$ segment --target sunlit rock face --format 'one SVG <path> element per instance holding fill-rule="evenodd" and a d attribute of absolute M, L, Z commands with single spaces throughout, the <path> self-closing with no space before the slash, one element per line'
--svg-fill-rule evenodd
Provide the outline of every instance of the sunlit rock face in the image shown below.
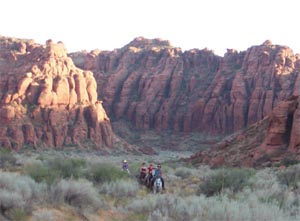
<path fill-rule="evenodd" d="M 73 146 L 101 148 L 105 147 L 112 146 L 112 131 L 109 119 L 102 105 L 102 101 L 97 100 L 97 84 L 92 72 L 79 69 L 73 63 L 72 59 L 68 56 L 63 42 L 54 43 L 49 39 L 45 45 L 40 45 L 31 40 L 25 40 L 0 37 L 0 97 L 1 101 L 0 108 L 0 145 L 13 149 L 19 149 L 25 145 L 32 146 L 36 148 L 43 147 L 49 147 L 62 148 L 65 146 Z"/>
<path fill-rule="evenodd" d="M 126 119 L 132 122 L 137 128 L 145 130 L 150 129 L 189 133 L 196 132 L 219 135 L 228 135 L 238 132 L 238 136 L 233 135 L 225 138 L 222 142 L 213 146 L 206 151 L 195 154 L 193 161 L 209 164 L 213 166 L 224 165 L 238 166 L 242 165 L 247 166 L 267 165 L 286 158 L 300 155 L 299 132 L 300 128 L 298 102 L 298 98 L 300 91 L 300 58 L 287 46 L 273 45 L 271 41 L 267 41 L 260 45 L 250 47 L 245 51 L 239 52 L 233 49 L 228 49 L 224 56 L 218 56 L 208 49 L 183 51 L 179 48 L 171 46 L 169 42 L 158 39 L 147 39 L 139 37 L 122 48 L 111 51 L 104 51 L 96 50 L 89 52 L 78 52 L 70 55 L 76 65 L 83 69 L 93 72 L 98 84 L 98 94 L 104 102 L 104 107 L 114 120 Z M 243 134 L 244 129 L 247 133 Z"/>
<path fill-rule="evenodd" d="M 70 55 L 76 65 L 82 69 L 93 71 L 98 84 L 98 94 L 104 102 L 104 106 L 110 116 L 115 120 L 124 118 L 129 120 L 139 129 L 171 130 L 182 132 L 203 132 L 213 134 L 230 134 L 259 121 L 272 112 L 273 108 L 280 102 L 292 95 L 299 95 L 300 78 L 299 73 L 300 59 L 286 46 L 273 45 L 271 41 L 266 41 L 262 45 L 250 47 L 246 51 L 240 52 L 229 48 L 223 57 L 218 56 L 208 49 L 199 50 L 195 49 L 183 52 L 180 48 L 172 47 L 169 42 L 159 39 L 147 39 L 140 37 L 135 39 L 123 48 L 112 51 L 104 51 L 96 50 L 89 52 L 74 53 Z"/>

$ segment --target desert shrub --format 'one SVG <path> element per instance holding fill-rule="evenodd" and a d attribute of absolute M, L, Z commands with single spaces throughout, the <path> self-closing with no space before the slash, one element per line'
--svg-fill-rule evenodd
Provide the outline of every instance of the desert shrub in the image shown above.
<path fill-rule="evenodd" d="M 14 208 L 16 209 L 12 209 L 10 212 L 10 216 L 13 221 L 24 221 L 26 218 L 28 214 L 27 213 L 23 208 Z"/>
<path fill-rule="evenodd" d="M 14 173 L 0 172 L 0 206 L 2 215 L 6 217 L 12 218 L 16 220 L 24 218 L 23 216 L 27 213 L 31 212 L 32 208 L 34 204 L 39 202 L 42 197 L 44 191 L 43 186 L 36 183 L 31 178 Z"/>
<path fill-rule="evenodd" d="M 78 209 L 83 210 L 91 210 L 96 211 L 102 204 L 100 197 L 96 189 L 94 188 L 92 183 L 86 180 L 81 179 L 77 180 L 69 179 L 71 180 L 63 180 L 59 181 L 56 185 L 52 187 L 51 191 L 51 195 L 50 197 L 52 201 L 56 204 L 60 204 L 65 203 L 70 205 Z"/>
<path fill-rule="evenodd" d="M 299 189 L 300 187 L 300 165 L 294 165 L 292 166 L 291 166 L 282 171 L 280 171 L 277 173 L 277 177 L 280 184 L 285 185 L 288 187 L 296 189 Z"/>
<path fill-rule="evenodd" d="M 186 179 L 190 177 L 192 174 L 192 170 L 188 168 L 182 167 L 180 167 L 175 170 L 175 175 L 182 178 L 182 179 Z"/>
<path fill-rule="evenodd" d="M 265 169 L 257 170 L 256 173 L 252 176 L 250 177 L 249 181 L 249 185 L 250 185 L 252 189 L 270 189 L 273 185 L 278 184 L 276 173 L 276 172 L 274 169 L 270 168 L 263 168 Z"/>
<path fill-rule="evenodd" d="M 86 171 L 86 178 L 91 181 L 95 183 L 101 183 L 113 181 L 127 177 L 128 177 L 128 174 L 123 172 L 121 169 L 109 164 L 96 163 L 89 166 L 91 167 Z"/>
<path fill-rule="evenodd" d="M 134 161 L 136 162 L 131 162 L 129 165 L 129 169 L 134 175 L 139 174 L 139 170 L 142 164 L 142 162 Z"/>
<path fill-rule="evenodd" d="M 281 209 L 289 215 L 294 215 L 299 214 L 299 202 L 300 197 L 295 191 L 291 191 L 287 186 L 283 185 L 278 182 L 276 170 L 272 168 L 265 168 L 265 169 L 257 171 L 254 176 L 249 179 L 249 186 L 243 189 L 244 190 L 235 195 L 235 198 L 243 199 L 244 200 L 248 200 L 249 198 L 256 197 L 261 203 L 274 205 Z"/>
<path fill-rule="evenodd" d="M 6 190 L 2 190 L 1 188 L 0 193 L 0 201 L 1 213 L 6 217 L 11 217 L 12 215 L 11 213 L 16 209 L 25 207 L 25 201 L 23 200 L 21 195 L 17 193 L 13 193 L 12 191 L 6 192 Z"/>
<path fill-rule="evenodd" d="M 160 220 L 165 221 L 170 220 L 168 216 L 168 214 L 166 214 L 166 215 L 161 212 L 161 210 L 157 209 L 155 210 L 154 211 L 149 214 L 151 215 L 149 215 L 147 220 L 150 221 L 155 221 Z"/>
<path fill-rule="evenodd" d="M 51 211 L 43 210 L 36 210 L 38 211 L 34 211 L 32 215 L 32 219 L 30 220 L 35 221 L 50 221 L 55 220 L 52 212 Z"/>
<path fill-rule="evenodd" d="M 168 173 L 164 179 L 166 180 L 164 181 L 170 184 L 172 183 L 172 185 L 175 185 L 175 183 L 180 183 L 182 179 L 174 174 L 173 173 L 169 173 L 169 175 Z"/>
<path fill-rule="evenodd" d="M 132 197 L 136 195 L 139 190 L 140 187 L 137 182 L 130 180 L 117 180 L 119 181 L 105 182 L 100 188 L 100 192 L 117 198 L 121 198 Z"/>
<path fill-rule="evenodd" d="M 145 214 L 149 214 L 150 212 L 155 210 L 157 207 L 157 195 L 148 195 L 142 198 L 138 198 L 134 199 L 127 205 L 125 207 L 128 211 L 132 211 L 135 213 Z"/>
<path fill-rule="evenodd" d="M 56 173 L 58 177 L 63 178 L 79 178 L 83 175 L 83 171 L 86 166 L 86 162 L 84 159 L 66 158 L 58 157 L 51 160 L 48 160 L 46 163 L 48 168 L 49 168 Z"/>
<path fill-rule="evenodd" d="M 299 164 L 299 160 L 295 159 L 287 158 L 285 158 L 281 160 L 280 164 L 285 166 L 286 167 L 294 165 Z"/>
<path fill-rule="evenodd" d="M 31 177 L 37 182 L 46 182 L 47 184 L 51 184 L 61 179 L 68 178 L 78 178 L 82 176 L 83 176 L 86 163 L 84 160 L 80 159 L 72 159 L 74 158 L 66 159 L 62 158 L 58 157 L 60 158 L 49 159 L 46 161 L 42 163 L 38 163 L 30 164 L 26 166 L 24 172 Z"/>
<path fill-rule="evenodd" d="M 171 195 L 149 195 L 146 197 L 138 199 L 135 199 L 129 203 L 127 207 L 126 207 L 128 211 L 133 211 L 134 213 L 141 214 L 148 216 L 148 220 L 193 220 L 197 216 L 199 209 L 199 204 L 191 203 L 185 200 L 188 198 L 182 198 L 175 195 Z M 203 219 L 198 219 L 201 220 Z"/>
<path fill-rule="evenodd" d="M 245 198 L 249 198 L 251 194 L 252 195 L 255 195 L 261 202 L 270 203 L 274 203 L 278 205 L 277 200 L 280 199 L 281 201 L 284 190 L 281 187 L 277 180 L 276 173 L 270 168 L 265 168 L 267 169 L 260 170 L 255 173 L 255 175 L 250 178 L 248 184 L 249 184 L 249 188 L 245 188 L 241 193 Z"/>
<path fill-rule="evenodd" d="M 52 184 L 53 183 L 57 180 L 59 179 L 58 174 L 55 173 L 52 169 L 45 165 L 41 163 L 33 163 L 35 164 L 30 164 L 25 167 L 24 170 L 24 174 L 28 175 L 29 176 L 37 182 L 39 183 L 44 182 L 48 184 Z"/>
<path fill-rule="evenodd" d="M 7 169 L 8 167 L 13 166 L 16 164 L 16 159 L 14 155 L 13 155 L 9 149 L 4 148 L 0 147 L 0 167 L 3 168 Z"/>
<path fill-rule="evenodd" d="M 268 190 L 269 189 L 256 189 L 252 191 L 249 191 L 247 198 L 254 196 L 262 203 L 274 205 L 281 209 L 286 213 L 290 215 L 299 215 L 299 205 L 300 199 L 299 195 L 285 188 L 280 188 L 280 186 L 275 184 Z"/>
<path fill-rule="evenodd" d="M 200 165 L 198 168 L 199 177 L 202 181 L 203 180 L 207 177 L 211 175 L 211 174 L 214 170 L 209 167 L 210 166 L 204 165 Z"/>
<path fill-rule="evenodd" d="M 278 206 L 271 204 L 261 202 L 254 196 L 242 201 L 229 199 L 225 195 L 220 199 L 217 197 L 212 197 L 208 199 L 202 198 L 206 203 L 201 205 L 202 211 L 201 213 L 207 217 L 206 221 L 207 220 L 226 220 L 237 221 L 242 220 L 246 221 L 259 220 L 272 220 L 276 221 L 289 220 L 292 218 L 286 214 Z M 203 212 L 207 210 L 207 213 Z"/>
<path fill-rule="evenodd" d="M 226 169 L 220 169 L 213 172 L 208 176 L 204 178 L 203 182 L 201 183 L 199 187 L 198 194 L 204 193 L 207 196 L 211 196 L 216 194 L 220 194 L 224 189 L 227 189 L 233 192 L 236 192 L 242 190 L 248 183 L 249 178 L 250 178 L 253 173 L 253 171 L 249 169 L 241 169 L 235 168 L 231 169 L 230 168 Z"/>
<path fill-rule="evenodd" d="M 171 221 L 191 220 L 212 221 L 210 220 L 227 221 L 227 220 L 236 221 L 270 220 L 278 221 L 287 220 L 297 220 L 298 217 L 293 217 L 287 214 L 282 210 L 278 206 L 261 202 L 254 196 L 242 201 L 229 199 L 227 196 L 214 196 L 208 198 L 202 195 L 199 197 L 195 196 L 191 196 L 183 198 L 173 195 L 150 195 L 141 199 L 136 199 L 130 202 L 126 208 L 130 212 L 147 215 L 149 220 L 173 220 Z"/>

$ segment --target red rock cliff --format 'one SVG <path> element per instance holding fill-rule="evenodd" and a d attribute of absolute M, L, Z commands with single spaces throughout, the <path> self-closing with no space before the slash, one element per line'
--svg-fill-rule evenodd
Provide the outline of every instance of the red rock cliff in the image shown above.
<path fill-rule="evenodd" d="M 24 145 L 28 145 L 36 147 L 45 146 L 61 148 L 67 145 L 92 146 L 99 148 L 106 146 L 112 146 L 112 131 L 109 119 L 102 105 L 102 102 L 97 100 L 97 83 L 91 71 L 84 71 L 76 67 L 73 63 L 72 59 L 68 57 L 64 45 L 60 42 L 56 44 L 49 40 L 47 41 L 45 46 L 36 44 L 32 41 L 1 37 L 0 42 L 0 97 L 1 101 L 0 108 L 0 145 L 14 149 L 19 149 Z"/>
<path fill-rule="evenodd" d="M 208 164 L 215 167 L 224 165 L 231 166 L 242 166 L 259 167 L 268 166 L 286 159 L 300 160 L 300 140 L 299 136 L 300 132 L 300 117 L 299 96 L 291 96 L 286 100 L 281 102 L 277 105 L 269 116 L 247 128 L 225 138 L 220 142 L 207 150 L 198 152 L 187 160 L 196 163 L 201 163 Z"/>
<path fill-rule="evenodd" d="M 159 130 L 171 129 L 175 131 L 189 132 L 194 131 L 205 132 L 213 134 L 229 134 L 251 125 L 271 113 L 272 109 L 281 101 L 292 95 L 299 95 L 300 78 L 299 74 L 300 58 L 294 54 L 290 48 L 284 46 L 274 45 L 268 40 L 261 45 L 251 47 L 245 51 L 241 52 L 230 50 L 222 57 L 216 55 L 211 51 L 206 49 L 202 50 L 195 49 L 183 52 L 178 48 L 172 47 L 169 42 L 158 39 L 151 40 L 140 37 L 135 39 L 123 48 L 112 51 L 98 51 L 75 53 L 71 55 L 76 65 L 85 70 L 94 71 L 98 84 L 98 94 L 105 104 L 105 108 L 114 119 L 126 118 L 135 124 L 137 128 L 144 129 L 153 128 Z"/>

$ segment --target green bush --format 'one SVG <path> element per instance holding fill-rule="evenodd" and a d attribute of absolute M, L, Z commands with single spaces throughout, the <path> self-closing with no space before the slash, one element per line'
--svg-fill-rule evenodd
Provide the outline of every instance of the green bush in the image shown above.
<path fill-rule="evenodd" d="M 71 159 L 58 158 L 54 158 L 56 159 L 47 160 L 45 163 L 41 164 L 32 164 L 25 167 L 25 174 L 29 175 L 31 177 L 37 182 L 45 182 L 49 184 L 51 184 L 56 181 L 62 179 L 71 178 L 75 178 L 77 179 L 83 176 L 83 172 L 87 163 L 83 160 L 81 159 L 77 159 L 69 158 Z"/>
<path fill-rule="evenodd" d="M 16 159 L 9 149 L 4 148 L 0 147 L 0 164 L 1 168 L 6 168 L 12 166 L 14 166 L 16 163 Z"/>
<path fill-rule="evenodd" d="M 223 190 L 228 189 L 232 191 L 233 192 L 237 192 L 243 189 L 248 183 L 249 178 L 253 174 L 252 170 L 248 169 L 239 169 L 236 168 L 232 169 L 221 169 L 217 170 L 208 176 L 204 178 L 203 182 L 201 183 L 199 187 L 198 194 L 204 193 L 207 196 L 211 196 L 217 194 L 219 194 L 223 192 Z"/>
<path fill-rule="evenodd" d="M 47 166 L 53 171 L 55 171 L 55 173 L 59 175 L 56 175 L 61 178 L 71 178 L 71 177 L 75 178 L 79 178 L 83 175 L 83 171 L 86 166 L 86 161 L 82 159 L 67 158 L 63 158 L 59 157 L 52 160 L 48 160 L 47 162 Z"/>
<path fill-rule="evenodd" d="M 12 209 L 10 212 L 10 216 L 12 220 L 17 221 L 24 221 L 26 218 L 28 214 L 26 212 L 23 208 L 14 208 L 16 209 Z"/>
<path fill-rule="evenodd" d="M 51 170 L 51 168 L 39 163 L 35 163 L 33 164 L 27 165 L 24 170 L 25 175 L 27 175 L 31 177 L 34 180 L 39 183 L 44 182 L 48 184 L 51 184 L 58 180 L 59 178 L 58 174 L 55 173 L 55 171 Z"/>
<path fill-rule="evenodd" d="M 120 179 L 121 179 L 128 176 L 128 174 L 123 171 L 119 168 L 116 167 L 112 165 L 106 164 L 99 163 L 95 164 L 92 164 L 86 173 L 86 178 L 94 183 L 101 183 L 113 181 Z"/>

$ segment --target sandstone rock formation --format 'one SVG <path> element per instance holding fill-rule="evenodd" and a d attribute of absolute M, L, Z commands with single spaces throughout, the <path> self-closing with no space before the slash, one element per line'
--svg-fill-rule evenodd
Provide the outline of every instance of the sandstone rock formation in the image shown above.
<path fill-rule="evenodd" d="M 102 102 L 97 100 L 97 84 L 92 72 L 88 71 L 84 71 L 74 66 L 71 58 L 67 56 L 67 52 L 62 42 L 54 43 L 50 40 L 46 41 L 46 45 L 40 45 L 31 40 L 23 40 L 10 38 L 0 37 L 0 135 L 0 145 L 9 148 L 18 150 L 25 145 L 29 145 L 35 147 L 50 147 L 63 148 L 63 146 L 71 145 L 100 148 L 110 146 L 112 146 L 112 131 L 109 119 L 102 105 Z"/>
<path fill-rule="evenodd" d="M 210 152 L 203 151 L 194 156 L 193 160 L 217 166 L 221 164 L 257 166 L 262 162 L 270 163 L 292 154 L 299 155 L 299 128 L 298 97 L 300 93 L 300 57 L 286 46 L 274 45 L 269 41 L 241 52 L 231 49 L 221 58 L 208 49 L 183 51 L 179 48 L 172 47 L 169 42 L 159 39 L 147 39 L 140 37 L 135 39 L 123 48 L 112 51 L 95 51 L 72 53 L 69 58 L 62 42 L 54 44 L 50 39 L 44 46 L 28 41 L 0 37 L 0 125 L 0 144 L 9 148 L 18 149 L 25 144 L 35 146 L 54 146 L 58 148 L 67 145 L 74 145 L 86 146 L 91 144 L 98 148 L 112 145 L 112 133 L 110 121 L 105 112 L 104 107 L 115 122 L 120 119 L 130 120 L 139 130 L 154 129 L 158 131 L 168 130 L 187 133 L 192 132 L 227 135 L 238 131 L 213 147 Z"/>
<path fill-rule="evenodd" d="M 300 109 L 299 104 L 300 100 L 300 96 L 291 96 L 285 101 L 280 102 L 274 109 L 271 114 L 262 120 L 252 125 L 246 129 L 227 137 L 219 143 L 214 146 L 210 149 L 196 153 L 187 160 L 196 164 L 201 163 L 208 164 L 214 167 L 223 166 L 223 165 L 234 166 L 260 167 L 272 165 L 286 159 L 300 160 L 300 140 L 299 136 L 300 132 L 300 115 L 299 117 Z"/>
<path fill-rule="evenodd" d="M 80 68 L 94 72 L 98 83 L 98 94 L 105 104 L 105 108 L 114 121 L 121 119 L 126 119 L 130 121 L 139 129 L 154 129 L 158 131 L 169 130 L 186 133 L 195 132 L 229 135 L 237 131 L 239 136 L 232 135 L 226 138 L 219 144 L 214 146 L 206 152 L 200 152 L 193 156 L 193 160 L 211 164 L 215 166 L 224 164 L 231 165 L 245 165 L 254 166 L 271 163 L 293 155 L 300 156 L 299 147 L 300 117 L 298 113 L 298 97 L 300 93 L 300 57 L 287 46 L 273 45 L 271 41 L 266 41 L 260 45 L 251 47 L 241 52 L 229 48 L 223 57 L 218 56 L 208 49 L 199 50 L 195 49 L 183 52 L 180 48 L 172 47 L 169 42 L 158 39 L 147 39 L 140 37 L 135 39 L 123 48 L 112 51 L 101 51 L 97 50 L 71 54 L 72 59 Z M 251 128 L 247 132 L 243 134 L 244 128 Z"/>
<path fill-rule="evenodd" d="M 223 57 L 218 56 L 208 49 L 199 50 L 195 49 L 183 52 L 180 48 L 172 47 L 169 42 L 158 39 L 151 40 L 140 37 L 135 39 L 123 48 L 112 51 L 103 51 L 95 50 L 91 52 L 83 52 L 70 55 L 76 65 L 83 69 L 94 72 L 98 85 L 98 94 L 104 102 L 104 106 L 112 120 L 128 119 L 139 129 L 171 130 L 186 133 L 195 131 L 213 134 L 230 134 L 261 120 L 269 114 L 277 104 L 292 95 L 299 95 L 300 79 L 299 75 L 300 61 L 298 54 L 295 55 L 291 49 L 285 46 L 274 45 L 268 40 L 261 45 L 252 47 L 240 53 L 230 48 Z"/>

